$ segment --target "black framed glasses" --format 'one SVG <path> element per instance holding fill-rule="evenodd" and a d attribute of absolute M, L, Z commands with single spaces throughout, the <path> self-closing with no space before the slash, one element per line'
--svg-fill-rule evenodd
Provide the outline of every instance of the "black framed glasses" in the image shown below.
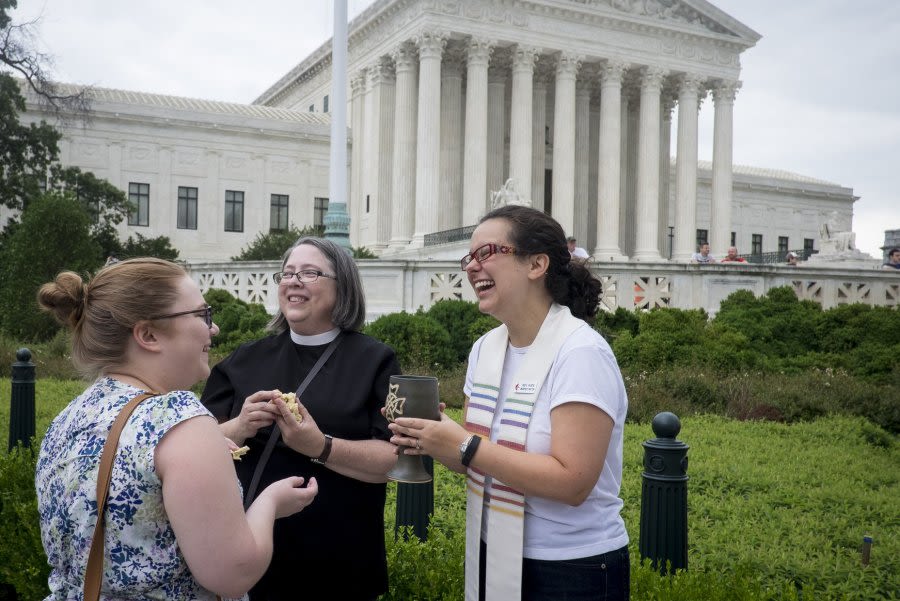
<path fill-rule="evenodd" d="M 488 243 L 477 248 L 470 253 L 464 256 L 460 261 L 460 266 L 461 270 L 465 271 L 468 264 L 473 260 L 477 261 L 479 265 L 495 254 L 509 254 L 514 255 L 518 253 L 515 248 L 508 246 Z"/>
<path fill-rule="evenodd" d="M 278 284 L 283 283 L 281 282 L 289 283 L 292 278 L 296 278 L 299 282 L 306 283 L 314 283 L 321 277 L 335 280 L 338 278 L 334 275 L 330 275 L 318 270 L 301 270 L 297 272 L 278 272 L 272 275 L 274 281 Z"/>
<path fill-rule="evenodd" d="M 204 308 L 196 309 L 174 313 L 161 315 L 150 318 L 152 320 L 164 319 L 177 317 L 185 315 L 198 314 L 202 316 L 208 328 L 212 328 L 213 324 L 213 307 L 207 304 Z"/>

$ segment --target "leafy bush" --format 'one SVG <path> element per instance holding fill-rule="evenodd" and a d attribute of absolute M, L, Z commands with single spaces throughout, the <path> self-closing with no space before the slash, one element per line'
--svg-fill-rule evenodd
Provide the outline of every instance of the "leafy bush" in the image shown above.
<path fill-rule="evenodd" d="M 213 309 L 214 321 L 219 328 L 219 334 L 213 338 L 213 346 L 218 354 L 225 355 L 237 348 L 241 344 L 267 336 L 266 326 L 271 317 L 262 304 L 254 303 L 248 303 L 235 297 L 225 290 L 219 289 L 210 289 L 204 296 L 206 301 Z"/>
<path fill-rule="evenodd" d="M 130 236 L 121 246 L 119 252 L 115 255 L 121 259 L 125 259 L 135 257 L 154 257 L 171 261 L 176 261 L 179 256 L 179 251 L 172 246 L 169 238 L 165 236 L 150 238 L 145 237 L 138 232 L 134 238 Z"/>
<path fill-rule="evenodd" d="M 617 307 L 614 312 L 603 311 L 599 311 L 595 317 L 593 326 L 610 344 L 623 332 L 628 332 L 633 336 L 638 335 L 640 313 L 638 309 L 631 311 L 626 310 L 622 307 Z"/>
<path fill-rule="evenodd" d="M 366 326 L 363 332 L 391 346 L 394 350 L 401 367 L 407 367 L 411 365 L 424 365 L 446 368 L 456 364 L 456 356 L 451 345 L 450 335 L 440 323 L 424 314 L 411 314 L 402 312 L 382 316 Z"/>
<path fill-rule="evenodd" d="M 620 366 L 638 366 L 642 369 L 653 370 L 679 362 L 686 362 L 703 343 L 703 337 L 706 326 L 707 314 L 701 309 L 691 310 L 669 309 L 655 309 L 641 314 L 639 318 L 639 332 L 635 337 L 630 331 L 624 330 L 612 345 Z"/>
<path fill-rule="evenodd" d="M 322 236 L 324 231 L 323 226 L 308 226 L 300 229 L 292 224 L 288 229 L 270 231 L 266 233 L 259 232 L 253 241 L 236 256 L 231 259 L 235 261 L 253 261 L 280 260 L 285 252 L 289 248 L 300 238 L 306 236 Z"/>
<path fill-rule="evenodd" d="M 0 541 L 0 583 L 6 583 L 13 586 L 20 600 L 26 601 L 43 599 L 49 592 L 48 584 L 49 568 L 41 541 L 34 480 L 38 442 L 31 448 L 19 446 L 10 452 L 0 451 L 0 531 L 3 535 Z"/>
<path fill-rule="evenodd" d="M 374 259 L 379 257 L 375 253 L 366 247 L 351 247 L 352 255 L 354 259 Z"/>
<path fill-rule="evenodd" d="M 499 326 L 501 322 L 495 318 L 489 315 L 482 315 L 475 320 L 474 320 L 470 326 L 468 331 L 469 337 L 473 342 L 491 330 Z"/>
<path fill-rule="evenodd" d="M 442 325 L 449 333 L 452 346 L 458 361 L 465 361 L 473 344 L 477 338 L 471 338 L 470 329 L 473 323 L 483 315 L 478 309 L 478 304 L 469 301 L 457 300 L 440 300 L 432 305 L 426 314 Z"/>

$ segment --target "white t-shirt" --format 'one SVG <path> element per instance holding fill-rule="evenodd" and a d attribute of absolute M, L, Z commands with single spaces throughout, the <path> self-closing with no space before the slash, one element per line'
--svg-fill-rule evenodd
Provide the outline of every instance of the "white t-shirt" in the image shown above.
<path fill-rule="evenodd" d="M 698 252 L 692 255 L 691 261 L 699 263 L 716 263 L 711 254 L 705 256 Z"/>
<path fill-rule="evenodd" d="M 532 453 L 549 454 L 551 446 L 551 409 L 570 402 L 584 402 L 598 407 L 613 419 L 614 426 L 600 477 L 586 500 L 576 508 L 557 501 L 532 496 L 525 496 L 524 557 L 543 560 L 566 560 L 602 554 L 625 546 L 629 539 L 620 512 L 624 502 L 619 498 L 623 460 L 623 431 L 627 410 L 627 397 L 619 368 L 610 347 L 600 334 L 586 324 L 570 335 L 563 344 L 538 395 L 529 425 L 525 451 Z M 499 400 L 491 431 L 491 441 L 497 441 L 504 399 L 508 396 L 516 372 L 529 348 L 515 348 L 508 344 L 500 386 Z M 464 390 L 467 397 L 471 395 L 474 371 L 484 337 L 474 343 L 470 354 Z M 486 527 L 489 508 L 486 504 L 482 520 L 482 538 L 486 541 Z M 490 477 L 485 484 L 485 493 L 490 491 Z"/>
<path fill-rule="evenodd" d="M 572 252 L 570 253 L 573 258 L 586 258 L 584 259 L 590 258 L 588 253 L 584 248 L 576 246 Z"/>

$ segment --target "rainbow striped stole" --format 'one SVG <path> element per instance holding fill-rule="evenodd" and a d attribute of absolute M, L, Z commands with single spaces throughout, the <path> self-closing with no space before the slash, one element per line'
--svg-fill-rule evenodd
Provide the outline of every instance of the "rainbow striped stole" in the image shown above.
<path fill-rule="evenodd" d="M 499 388 L 508 341 L 508 329 L 502 325 L 488 333 L 482 343 L 475 371 L 464 422 L 466 430 L 489 440 L 495 414 L 500 407 L 500 428 L 496 444 L 524 452 L 531 415 L 538 395 L 564 341 L 578 327 L 586 326 L 585 322 L 572 316 L 568 308 L 554 303 L 514 378 L 511 392 L 503 402 L 499 401 Z M 524 539 L 524 519 L 525 497 L 522 492 L 470 466 L 467 473 L 466 583 L 466 601 L 478 601 L 479 562 L 483 506 L 488 505 L 486 575 L 486 601 L 508 601 L 521 599 L 521 576 Z M 489 482 L 490 492 L 485 490 Z"/>

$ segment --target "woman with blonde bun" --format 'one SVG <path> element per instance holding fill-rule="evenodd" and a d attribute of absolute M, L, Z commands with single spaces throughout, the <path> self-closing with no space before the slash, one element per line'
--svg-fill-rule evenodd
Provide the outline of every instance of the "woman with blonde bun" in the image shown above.
<path fill-rule="evenodd" d="M 107 265 L 87 282 L 74 272 L 62 272 L 38 291 L 38 305 L 72 330 L 72 361 L 93 383 L 53 420 L 42 442 L 37 464 L 36 483 L 42 540 L 51 568 L 48 599 L 79 599 L 97 518 L 97 483 L 100 455 L 113 422 L 125 404 L 145 392 L 155 395 L 140 403 L 125 423 L 113 461 L 106 510 L 100 599 L 213 599 L 217 596 L 241 598 L 262 575 L 271 561 L 273 521 L 299 511 L 312 502 L 318 491 L 314 478 L 304 487 L 304 478 L 290 477 L 270 484 L 245 513 L 228 445 L 212 416 L 188 388 L 209 375 L 208 354 L 212 337 L 219 331 L 197 285 L 179 265 L 163 260 L 141 257 Z"/>

